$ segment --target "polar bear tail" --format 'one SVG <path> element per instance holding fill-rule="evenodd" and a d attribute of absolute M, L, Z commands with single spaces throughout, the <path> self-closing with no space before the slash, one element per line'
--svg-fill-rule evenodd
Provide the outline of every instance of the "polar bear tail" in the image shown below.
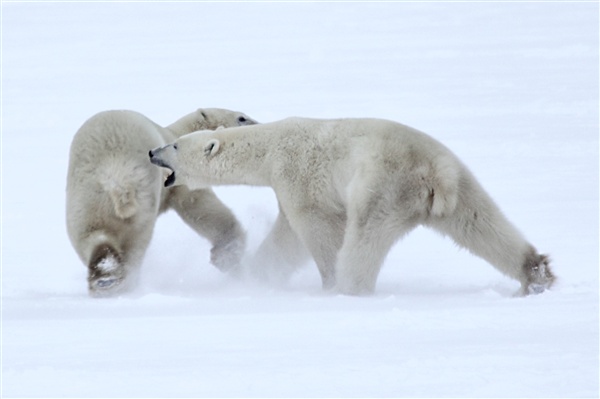
<path fill-rule="evenodd" d="M 115 215 L 121 219 L 127 219 L 132 217 L 137 213 L 140 206 L 138 200 L 144 189 L 147 174 L 145 170 L 138 167 L 136 162 L 131 162 L 119 160 L 115 160 L 111 158 L 97 168 L 98 172 L 98 182 L 112 203 Z"/>
<path fill-rule="evenodd" d="M 430 190 L 430 211 L 432 215 L 439 217 L 451 214 L 455 209 L 458 203 L 459 175 L 459 170 L 456 166 L 456 162 L 452 159 L 446 156 L 440 156 L 433 166 L 434 170 Z"/>
<path fill-rule="evenodd" d="M 112 201 L 116 215 L 123 220 L 134 216 L 138 208 L 138 203 L 136 197 L 136 192 L 135 187 L 131 186 L 127 187 L 119 186 L 114 186 L 107 189 L 108 193 Z"/>

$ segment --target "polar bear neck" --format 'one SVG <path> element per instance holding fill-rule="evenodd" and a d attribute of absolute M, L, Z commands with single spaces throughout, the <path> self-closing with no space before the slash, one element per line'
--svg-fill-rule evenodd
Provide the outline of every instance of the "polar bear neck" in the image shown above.
<path fill-rule="evenodd" d="M 263 125 L 248 126 L 221 130 L 210 133 L 210 137 L 219 140 L 219 150 L 215 155 L 210 157 L 204 165 L 209 175 L 205 177 L 209 180 L 211 185 L 234 185 L 238 184 L 260 186 L 268 186 L 272 183 L 270 179 L 274 136 L 279 135 L 276 130 Z"/>
<path fill-rule="evenodd" d="M 208 129 L 213 130 L 217 128 L 217 126 L 209 126 L 198 118 L 197 112 L 193 112 L 189 114 L 184 116 L 166 127 L 167 131 L 168 130 L 177 138 L 189 133 L 200 130 Z"/>

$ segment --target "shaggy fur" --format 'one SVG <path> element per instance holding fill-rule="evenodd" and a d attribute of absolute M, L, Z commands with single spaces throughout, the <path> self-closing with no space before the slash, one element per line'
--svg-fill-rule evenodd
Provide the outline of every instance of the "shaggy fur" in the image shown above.
<path fill-rule="evenodd" d="M 166 128 L 159 126 L 141 114 L 131 111 L 108 111 L 97 114 L 84 123 L 72 141 L 67 179 L 66 221 L 68 233 L 73 246 L 82 261 L 88 268 L 88 285 L 90 294 L 96 296 L 119 293 L 134 286 L 137 272 L 152 235 L 155 222 L 159 213 L 171 208 L 175 210 L 189 226 L 212 243 L 211 262 L 224 271 L 239 262 L 245 245 L 245 234 L 233 214 L 215 195 L 211 189 L 189 191 L 186 187 L 163 188 L 164 173 L 147 162 L 147 150 L 171 141 L 184 134 L 199 130 L 255 124 L 254 120 L 241 113 L 222 109 L 200 109 L 185 116 Z"/>
<path fill-rule="evenodd" d="M 186 185 L 193 189 L 222 184 L 244 184 L 273 187 L 279 201 L 280 213 L 273 231 L 258 250 L 262 260 L 271 258 L 294 265 L 304 258 L 306 248 L 317 264 L 325 288 L 335 287 L 339 292 L 358 295 L 372 293 L 382 264 L 392 245 L 400 238 L 419 225 L 428 226 L 449 236 L 458 244 L 486 260 L 500 271 L 522 283 L 522 294 L 542 292 L 554 282 L 546 257 L 538 253 L 505 217 L 462 162 L 443 145 L 425 134 L 400 124 L 389 121 L 372 119 L 319 120 L 292 118 L 277 122 L 216 132 L 198 132 L 181 137 L 173 143 L 150 152 L 151 162 L 175 171 L 167 183 Z"/>

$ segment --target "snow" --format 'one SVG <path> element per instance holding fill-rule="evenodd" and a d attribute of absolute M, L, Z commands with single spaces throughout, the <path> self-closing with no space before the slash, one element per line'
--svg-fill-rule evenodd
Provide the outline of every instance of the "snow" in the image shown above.
<path fill-rule="evenodd" d="M 568 2 L 422 3 L 2 3 L 2 397 L 599 397 L 598 235 L 599 3 Z M 390 251 L 373 297 L 357 298 L 323 294 L 315 264 L 306 265 L 285 287 L 268 287 L 229 279 L 209 264 L 210 247 L 170 212 L 160 218 L 144 263 L 141 288 L 132 295 L 100 300 L 87 296 L 86 272 L 68 241 L 64 219 L 66 173 L 70 140 L 87 118 L 105 109 L 134 109 L 165 126 L 198 107 L 221 107 L 242 111 L 264 123 L 293 115 L 326 118 L 357 116 L 393 119 L 424 131 L 442 141 L 463 159 L 509 217 L 540 251 L 550 253 L 559 282 L 549 293 L 523 298 L 512 297 L 519 285 L 432 231 L 418 228 Z M 224 187 L 216 190 L 249 232 L 249 252 L 256 248 L 277 216 L 274 194 L 266 188 Z"/>

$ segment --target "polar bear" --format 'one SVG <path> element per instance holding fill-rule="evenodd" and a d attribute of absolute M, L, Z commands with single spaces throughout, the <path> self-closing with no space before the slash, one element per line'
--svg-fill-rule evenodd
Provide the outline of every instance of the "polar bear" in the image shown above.
<path fill-rule="evenodd" d="M 172 171 L 165 185 L 185 185 L 192 189 L 202 189 L 213 185 L 240 184 L 273 187 L 281 211 L 273 230 L 259 249 L 263 256 L 295 263 L 302 259 L 307 249 L 317 264 L 324 286 L 344 294 L 357 295 L 373 293 L 381 266 L 392 245 L 400 238 L 419 225 L 430 227 L 452 238 L 459 245 L 489 262 L 499 271 L 521 282 L 521 294 L 539 293 L 550 287 L 555 279 L 550 269 L 548 256 L 540 254 L 505 217 L 467 168 L 448 148 L 426 134 L 395 122 L 376 119 L 351 119 L 323 120 L 292 118 L 276 122 L 212 132 L 197 132 L 181 137 L 171 144 L 155 149 L 149 153 L 151 162 Z"/>
<path fill-rule="evenodd" d="M 190 190 L 185 187 L 163 188 L 164 174 L 147 162 L 148 149 L 165 144 L 184 134 L 199 130 L 255 124 L 254 120 L 242 113 L 223 109 L 198 109 L 164 128 L 139 113 L 125 110 L 100 112 L 85 122 L 74 136 L 70 150 L 66 194 L 66 221 L 69 238 L 79 257 L 88 268 L 88 286 L 91 296 L 104 296 L 119 293 L 132 288 L 135 284 L 137 271 L 150 241 L 157 216 L 168 209 L 174 209 L 189 226 L 212 243 L 211 260 L 214 265 L 223 270 L 233 267 L 240 260 L 245 244 L 245 233 L 232 213 L 216 196 L 211 189 Z"/>

